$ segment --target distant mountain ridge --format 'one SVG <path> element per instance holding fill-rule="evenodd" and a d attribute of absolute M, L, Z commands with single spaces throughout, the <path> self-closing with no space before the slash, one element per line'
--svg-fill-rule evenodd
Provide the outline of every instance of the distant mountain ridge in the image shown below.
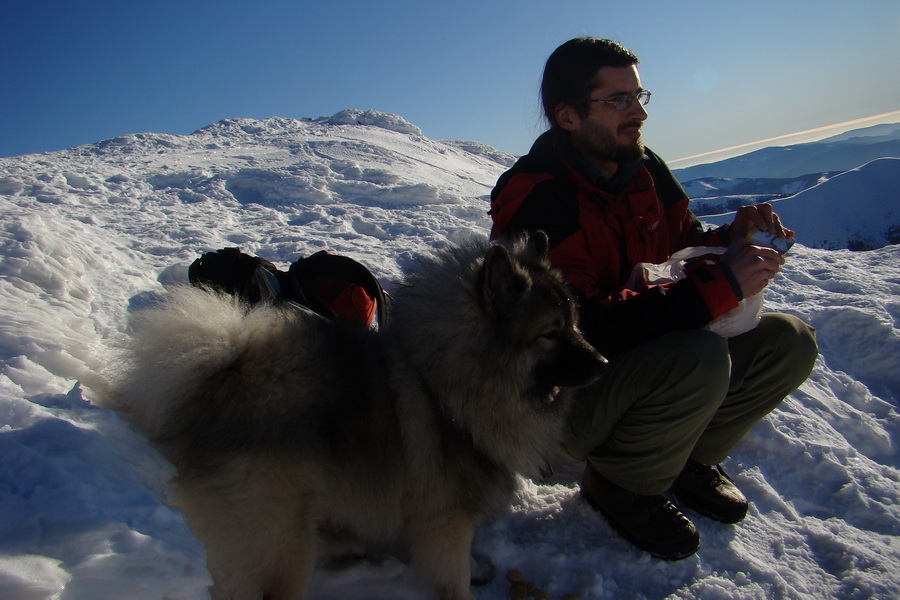
<path fill-rule="evenodd" d="M 674 170 L 674 174 L 683 183 L 703 178 L 739 178 L 750 179 L 771 178 L 791 178 L 827 172 L 841 172 L 853 169 L 878 158 L 891 157 L 900 157 L 900 124 L 886 124 L 852 131 L 815 142 L 785 146 L 768 147 L 726 160 Z"/>
<path fill-rule="evenodd" d="M 735 210 L 744 204 L 775 200 L 795 194 L 826 181 L 841 172 L 827 172 L 806 175 L 794 178 L 702 178 L 682 183 L 691 201 L 691 210 L 698 215 L 717 214 L 722 212 Z"/>
<path fill-rule="evenodd" d="M 857 143 L 870 143 L 880 141 L 888 141 L 896 138 L 900 130 L 900 123 L 889 123 L 876 125 L 864 128 L 850 130 L 818 141 L 823 142 L 854 141 Z"/>

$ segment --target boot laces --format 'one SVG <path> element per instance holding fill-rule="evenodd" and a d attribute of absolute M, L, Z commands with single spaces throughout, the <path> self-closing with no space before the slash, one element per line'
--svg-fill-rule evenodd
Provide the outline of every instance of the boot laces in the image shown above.
<path fill-rule="evenodd" d="M 720 464 L 712 465 L 708 465 L 691 460 L 689 460 L 686 466 L 691 472 L 695 476 L 705 484 L 714 487 L 727 482 L 733 482 L 733 480 L 724 470 Z"/>

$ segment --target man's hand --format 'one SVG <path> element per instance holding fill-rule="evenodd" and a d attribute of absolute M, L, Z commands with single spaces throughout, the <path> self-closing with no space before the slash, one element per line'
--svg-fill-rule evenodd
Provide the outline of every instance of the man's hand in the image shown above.
<path fill-rule="evenodd" d="M 730 227 L 730 236 L 732 241 L 744 243 L 751 233 L 755 230 L 771 233 L 781 238 L 794 237 L 794 232 L 783 227 L 777 214 L 773 212 L 772 206 L 767 203 L 740 207 L 736 212 L 735 217 Z"/>
<path fill-rule="evenodd" d="M 740 286 L 744 298 L 752 296 L 763 290 L 771 279 L 778 273 L 785 260 L 781 253 L 771 248 L 748 245 L 744 245 L 742 241 L 736 240 L 723 255 L 720 262 L 728 266 Z"/>

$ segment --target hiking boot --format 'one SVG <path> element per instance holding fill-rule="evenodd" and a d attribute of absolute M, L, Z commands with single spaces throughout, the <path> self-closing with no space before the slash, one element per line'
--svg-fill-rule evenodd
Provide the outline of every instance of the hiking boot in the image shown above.
<path fill-rule="evenodd" d="M 695 553 L 700 545 L 699 533 L 689 519 L 680 512 L 677 507 L 662 495 L 641 495 L 626 490 L 609 481 L 589 465 L 585 470 L 581 488 L 581 493 L 591 506 L 602 514 L 621 536 L 639 548 L 665 560 L 681 560 Z"/>
<path fill-rule="evenodd" d="M 743 520 L 748 510 L 748 502 L 746 498 L 734 484 L 732 479 L 726 474 L 720 465 L 706 465 L 689 459 L 681 473 L 673 482 L 672 491 L 678 503 L 690 508 L 705 516 L 720 522 L 732 524 Z"/>

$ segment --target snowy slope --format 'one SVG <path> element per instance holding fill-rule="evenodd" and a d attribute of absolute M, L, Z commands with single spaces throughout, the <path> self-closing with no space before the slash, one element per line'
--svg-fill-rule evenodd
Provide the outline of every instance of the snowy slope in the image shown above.
<path fill-rule="evenodd" d="M 476 142 L 429 141 L 402 118 L 373 112 L 347 111 L 316 121 L 233 119 L 214 124 L 189 136 L 137 134 L 59 152 L 0 159 L 0 599 L 200 599 L 208 597 L 202 546 L 192 537 L 180 513 L 165 504 L 172 467 L 114 414 L 91 405 L 91 388 L 125 330 L 128 313 L 164 291 L 163 282 L 184 280 L 186 265 L 202 251 L 234 244 L 282 265 L 324 247 L 351 255 L 368 265 L 389 289 L 416 254 L 489 229 L 486 195 L 511 158 Z M 698 555 L 676 564 L 654 560 L 620 540 L 577 494 L 578 465 L 569 465 L 547 484 L 525 481 L 509 510 L 480 528 L 475 545 L 503 570 L 516 567 L 558 599 L 568 592 L 601 599 L 893 598 L 900 594 L 900 478 L 897 451 L 900 384 L 900 245 L 862 253 L 794 247 L 783 272 L 766 291 L 767 307 L 800 315 L 818 328 L 822 354 L 811 379 L 744 440 L 726 466 L 753 503 L 747 521 L 732 528 L 696 518 L 704 543 Z M 389 558 L 318 573 L 314 597 L 321 600 L 403 600 L 421 597 L 403 564 Z M 474 593 L 481 600 L 506 598 L 502 577 Z"/>
<path fill-rule="evenodd" d="M 900 158 L 882 158 L 850 170 L 787 198 L 770 201 L 786 226 L 797 230 L 796 240 L 807 246 L 828 249 L 872 249 L 900 242 Z M 704 221 L 716 224 L 730 222 L 733 216 L 727 214 L 715 216 L 703 216 Z"/>
<path fill-rule="evenodd" d="M 829 178 L 838 173 L 827 172 L 781 179 L 767 178 L 701 178 L 683 182 L 683 186 L 690 199 L 709 198 L 711 202 L 717 198 L 732 196 L 776 196 L 781 197 L 797 193 Z"/>

